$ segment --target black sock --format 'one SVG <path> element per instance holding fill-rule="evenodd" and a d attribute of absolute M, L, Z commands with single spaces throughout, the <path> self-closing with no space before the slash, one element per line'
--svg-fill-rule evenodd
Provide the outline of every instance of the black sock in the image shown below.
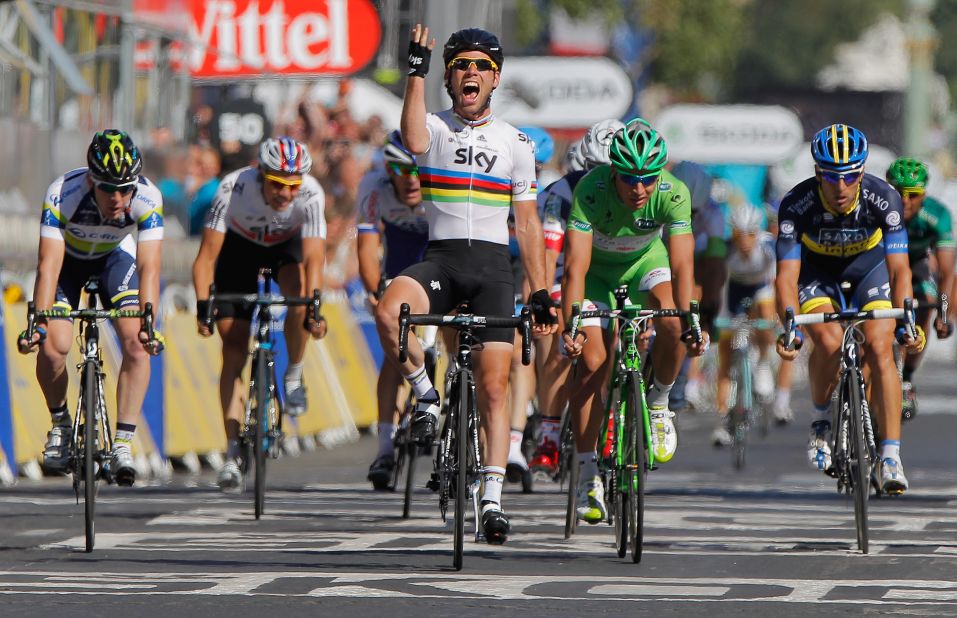
<path fill-rule="evenodd" d="M 69 426 L 71 423 L 68 406 L 64 403 L 63 405 L 49 408 L 50 413 L 53 424 L 58 425 L 65 425 Z"/>

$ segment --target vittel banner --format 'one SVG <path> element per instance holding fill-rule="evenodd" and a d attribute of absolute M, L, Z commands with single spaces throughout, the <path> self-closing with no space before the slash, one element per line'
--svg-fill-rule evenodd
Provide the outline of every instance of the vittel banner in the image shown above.
<path fill-rule="evenodd" d="M 189 57 L 189 65 L 192 76 L 201 78 L 255 77 L 267 74 L 349 74 L 358 71 L 374 57 L 381 39 L 381 28 L 378 14 L 370 0 L 192 0 L 190 32 L 192 47 Z"/>

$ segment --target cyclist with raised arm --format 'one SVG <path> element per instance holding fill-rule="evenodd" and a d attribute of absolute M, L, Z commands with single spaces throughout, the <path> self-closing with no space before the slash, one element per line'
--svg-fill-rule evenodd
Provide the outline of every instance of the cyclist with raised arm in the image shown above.
<path fill-rule="evenodd" d="M 575 148 L 582 162 L 573 164 L 580 169 L 571 170 L 538 194 L 538 207 L 545 234 L 545 258 L 546 280 L 552 282 L 552 297 L 556 302 L 561 303 L 561 284 L 564 268 L 564 241 L 567 223 L 571 210 L 574 190 L 578 183 L 592 168 L 609 163 L 609 147 L 616 132 L 624 127 L 624 123 L 616 119 L 607 119 L 592 125 Z M 552 477 L 558 470 L 562 413 L 567 403 L 567 379 L 571 364 L 568 358 L 563 352 L 561 333 L 557 332 L 551 339 L 539 339 L 536 360 L 539 364 L 539 405 L 542 412 L 541 433 L 536 450 L 529 465 L 532 470 Z"/>
<path fill-rule="evenodd" d="M 652 309 L 690 309 L 694 286 L 690 196 L 686 187 L 664 168 L 668 156 L 664 139 L 642 119 L 634 119 L 614 135 L 609 152 L 611 164 L 599 166 L 578 182 L 567 227 L 564 276 L 562 284 L 562 306 L 566 324 L 570 323 L 573 305 L 578 304 L 585 310 L 615 308 L 615 289 L 627 284 L 630 301 Z M 574 337 L 567 328 L 563 337 L 564 347 L 571 357 L 581 357 L 569 398 L 579 465 L 581 469 L 577 513 L 584 521 L 594 524 L 606 519 L 604 491 L 597 464 L 596 448 L 604 413 L 602 395 L 609 373 L 609 345 L 598 321 L 585 320 Z M 689 337 L 682 345 L 682 325 L 679 319 L 655 320 L 655 339 L 651 352 L 655 376 L 647 394 L 655 461 L 669 462 L 677 447 L 677 435 L 668 406 L 668 398 L 686 351 L 696 357 L 705 350 L 708 341 L 695 342 Z M 668 231 L 667 245 L 662 239 L 663 229 Z"/>
<path fill-rule="evenodd" d="M 900 195 L 885 181 L 863 171 L 869 150 L 864 133 L 846 124 L 833 124 L 817 132 L 810 145 L 815 165 L 815 176 L 798 184 L 783 198 L 779 210 L 779 233 L 776 246 L 777 259 L 776 302 L 782 322 L 789 306 L 803 313 L 828 312 L 854 308 L 862 311 L 902 306 L 912 291 L 907 238 Z M 909 488 L 900 457 L 901 433 L 901 385 L 892 354 L 896 324 L 888 320 L 867 321 L 861 327 L 865 336 L 863 363 L 869 377 L 871 412 L 878 419 L 880 444 L 879 486 L 884 493 L 899 494 Z M 806 332 L 814 344 L 809 361 L 809 378 L 814 413 L 808 445 L 809 463 L 818 470 L 832 471 L 830 401 L 838 377 L 843 331 L 838 323 L 809 325 Z M 920 328 L 916 340 L 905 336 L 904 343 L 909 350 L 919 351 L 926 341 Z M 785 361 L 794 360 L 798 351 L 785 349 L 783 336 L 778 339 L 777 351 Z"/>
<path fill-rule="evenodd" d="M 917 324 L 926 331 L 930 326 L 931 316 L 934 312 L 931 307 L 946 299 L 954 284 L 955 243 L 951 215 L 947 207 L 937 200 L 926 195 L 926 187 L 929 177 L 927 166 L 921 161 L 911 158 L 899 158 L 892 163 L 886 174 L 887 181 L 901 194 L 904 219 L 907 227 L 909 256 L 914 298 L 919 304 L 917 312 Z M 923 353 L 908 352 L 904 360 L 902 373 L 903 407 L 903 419 L 909 419 L 916 411 L 916 390 L 912 383 L 912 377 L 919 366 Z M 937 309 L 934 327 L 939 339 L 946 339 L 953 333 L 953 325 L 943 311 Z M 936 263 L 936 269 L 931 266 L 932 255 Z"/>
<path fill-rule="evenodd" d="M 359 212 L 357 247 L 360 277 L 369 296 L 369 303 L 374 308 L 384 290 L 380 289 L 380 282 L 389 282 L 407 268 L 421 260 L 428 240 L 428 224 L 422 204 L 422 193 L 416 157 L 403 146 L 399 132 L 394 130 L 388 137 L 382 152 L 384 165 L 370 170 L 361 181 L 358 194 Z M 377 381 L 378 429 L 379 448 L 375 459 L 371 465 L 367 477 L 378 490 L 388 489 L 395 469 L 394 438 L 399 410 L 399 392 L 404 379 L 395 364 L 384 362 Z M 380 249 L 383 256 L 380 266 Z"/>
<path fill-rule="evenodd" d="M 41 221 L 37 274 L 33 298 L 37 310 L 78 309 L 82 289 L 90 276 L 99 276 L 99 300 L 105 309 L 145 309 L 146 303 L 158 304 L 163 227 L 162 195 L 153 183 L 140 174 L 143 164 L 140 152 L 127 133 L 113 128 L 95 134 L 87 151 L 87 167 L 75 169 L 56 179 L 46 192 Z M 31 342 L 22 332 L 18 341 L 19 352 L 24 353 L 39 345 L 36 375 L 53 421 L 43 452 L 43 466 L 50 471 L 67 471 L 71 449 L 72 427 L 67 401 L 68 377 L 66 359 L 74 336 L 72 319 L 41 319 Z M 138 318 L 120 318 L 115 321 L 123 356 L 117 383 L 117 425 L 110 469 L 119 485 L 132 486 L 137 472 L 132 455 L 132 441 L 150 378 L 150 355 L 156 355 L 164 348 L 161 334 L 149 341 Z"/>
<path fill-rule="evenodd" d="M 512 272 L 509 261 L 507 217 L 511 206 L 526 276 L 534 293 L 529 298 L 538 334 L 554 333 L 555 310 L 545 286 L 542 230 L 536 209 L 535 165 L 532 144 L 525 135 L 490 113 L 491 92 L 498 86 L 504 55 L 496 35 L 474 27 L 452 33 L 442 51 L 445 84 L 453 107 L 437 114 L 427 114 L 425 103 L 425 78 L 435 41 L 428 38 L 428 28 L 415 25 L 409 49 L 409 65 L 401 121 L 402 142 L 417 157 L 429 231 L 429 244 L 423 261 L 407 269 L 391 283 L 377 306 L 376 321 L 385 354 L 411 383 L 417 400 L 412 431 L 418 441 L 430 444 L 435 434 L 440 410 L 439 398 L 425 370 L 423 350 L 414 337 L 409 340 L 407 361 L 399 365 L 399 315 L 401 304 L 408 303 L 413 313 L 448 313 L 465 300 L 474 314 L 497 316 L 512 315 L 514 304 Z M 485 473 L 481 505 L 482 523 L 488 543 L 504 543 L 509 531 L 509 521 L 500 504 L 510 437 L 507 404 L 507 385 L 515 331 L 487 328 L 477 334 L 484 347 L 475 356 L 477 401 L 484 432 Z"/>
<path fill-rule="evenodd" d="M 730 217 L 732 236 L 727 261 L 728 283 L 726 290 L 726 304 L 719 315 L 730 320 L 741 317 L 763 320 L 769 324 L 774 318 L 774 300 L 773 285 L 776 261 L 773 240 L 770 234 L 763 231 L 763 213 L 749 204 L 743 204 L 734 208 Z M 716 398 L 716 411 L 719 418 L 718 423 L 712 435 L 712 441 L 715 446 L 731 445 L 732 439 L 727 420 L 731 376 L 733 331 L 724 327 L 720 334 L 718 350 L 719 356 L 719 367 Z M 756 331 L 753 341 L 757 346 L 759 354 L 758 364 L 754 373 L 754 391 L 768 401 L 773 396 L 774 380 L 768 357 L 774 340 L 773 332 L 766 327 Z"/>
<path fill-rule="evenodd" d="M 321 288 L 325 254 L 324 192 L 316 179 L 308 174 L 313 162 L 306 146 L 288 137 L 267 138 L 261 145 L 257 166 L 244 167 L 225 176 L 220 183 L 204 228 L 200 246 L 192 271 L 197 303 L 198 333 L 205 337 L 211 336 L 211 326 L 203 320 L 209 313 L 210 284 L 215 283 L 217 293 L 257 294 L 259 269 L 270 268 L 283 295 L 301 297 Z M 242 483 L 240 432 L 243 415 L 243 371 L 248 355 L 252 308 L 217 302 L 212 309 L 222 341 L 222 368 L 219 387 L 227 443 L 225 463 L 218 473 L 218 485 L 224 490 L 240 488 Z M 325 321 L 315 322 L 304 306 L 292 306 L 287 309 L 284 328 L 289 363 L 284 378 L 285 412 L 294 417 L 307 410 L 306 392 L 302 382 L 303 361 L 309 334 L 316 340 L 325 335 Z"/>

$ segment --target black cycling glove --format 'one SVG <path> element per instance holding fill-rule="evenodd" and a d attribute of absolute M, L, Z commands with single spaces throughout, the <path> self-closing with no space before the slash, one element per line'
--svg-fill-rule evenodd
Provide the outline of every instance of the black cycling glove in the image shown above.
<path fill-rule="evenodd" d="M 537 324 L 557 324 L 557 315 L 552 315 L 551 308 L 557 308 L 557 306 L 546 289 L 541 289 L 531 294 L 527 303 L 532 312 L 534 319 Z"/>
<path fill-rule="evenodd" d="M 428 72 L 430 63 L 431 51 L 427 46 L 410 40 L 408 56 L 408 64 L 409 66 L 408 75 L 425 78 Z"/>

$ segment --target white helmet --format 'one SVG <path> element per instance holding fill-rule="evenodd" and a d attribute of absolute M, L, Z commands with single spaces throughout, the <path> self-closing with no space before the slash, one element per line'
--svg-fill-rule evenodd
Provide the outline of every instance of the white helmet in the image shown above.
<path fill-rule="evenodd" d="M 565 173 L 569 173 L 574 172 L 586 170 L 586 163 L 581 151 L 582 140 L 571 143 L 565 155 L 564 164 Z"/>
<path fill-rule="evenodd" d="M 292 174 L 307 174 L 312 166 L 312 159 L 307 147 L 303 144 L 289 137 L 281 137 L 277 138 L 268 138 L 261 144 L 259 156 L 259 169 L 264 172 L 274 172 Z"/>
<path fill-rule="evenodd" d="M 762 230 L 764 217 L 761 211 L 749 204 L 742 204 L 732 210 L 730 217 L 730 222 L 733 229 L 743 233 L 756 233 Z"/>
<path fill-rule="evenodd" d="M 587 170 L 610 162 L 609 151 L 613 137 L 617 132 L 625 127 L 624 123 L 616 119 L 609 119 L 600 121 L 591 126 L 582 139 L 581 151 Z"/>

